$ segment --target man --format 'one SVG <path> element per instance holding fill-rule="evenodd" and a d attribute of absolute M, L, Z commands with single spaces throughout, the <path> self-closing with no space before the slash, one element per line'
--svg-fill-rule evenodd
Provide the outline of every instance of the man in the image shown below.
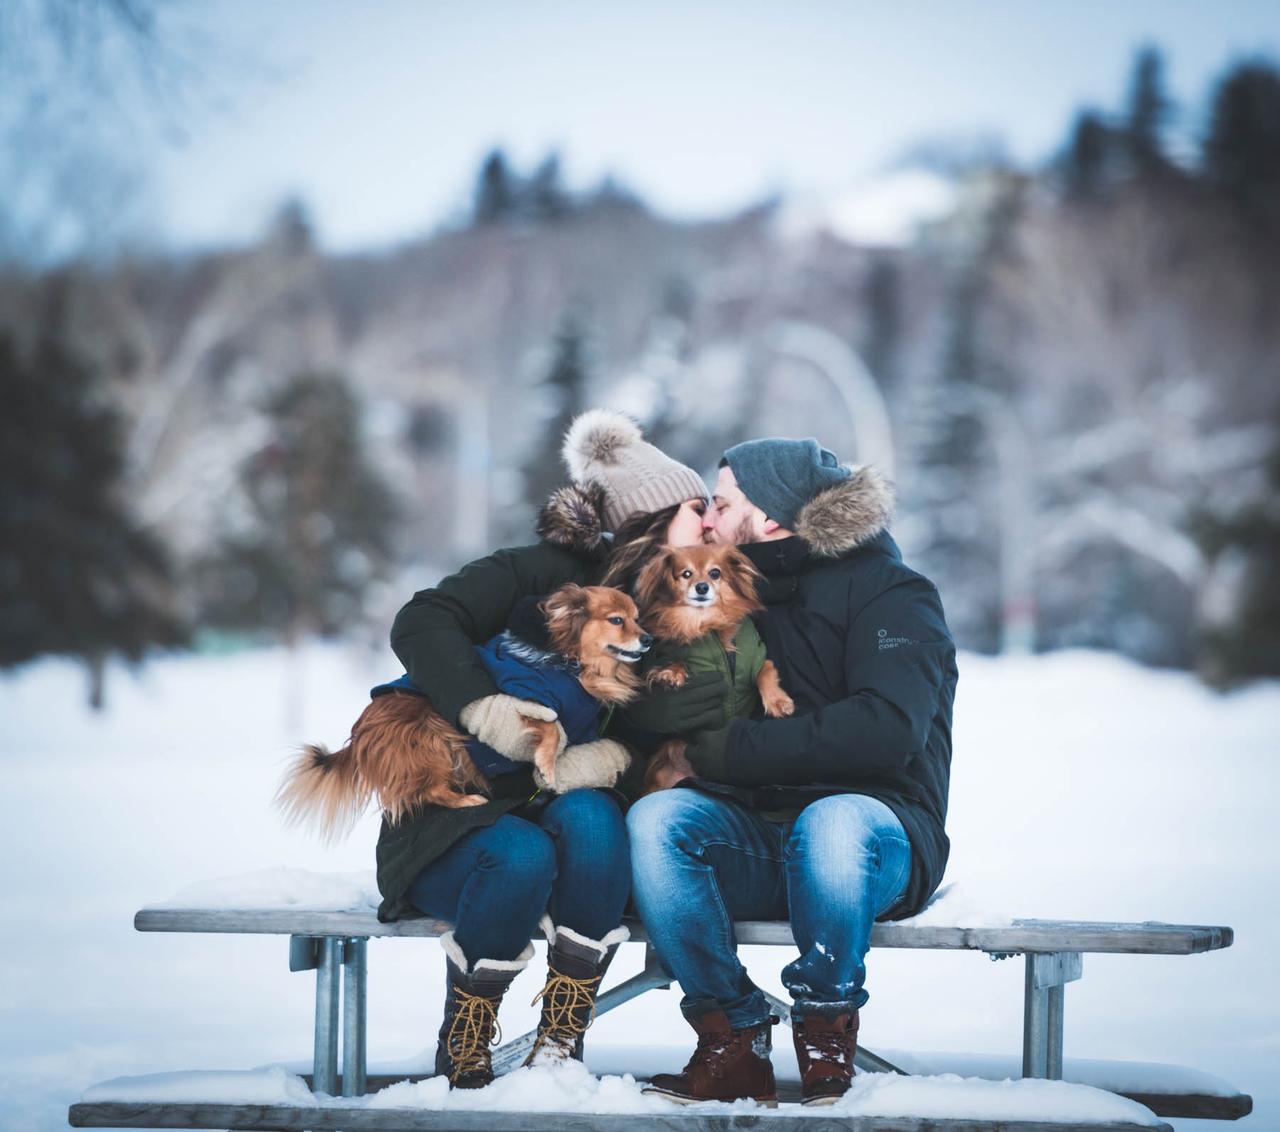
<path fill-rule="evenodd" d="M 904 565 L 888 530 L 892 491 L 874 469 L 845 467 L 814 440 L 762 439 L 726 451 L 705 528 L 711 541 L 737 543 L 763 574 L 759 628 L 798 712 L 789 719 L 736 720 L 721 730 L 696 730 L 719 711 L 703 686 L 656 695 L 637 707 L 636 725 L 663 732 L 690 731 L 687 756 L 696 777 L 637 802 L 629 814 L 635 901 L 655 947 L 684 991 L 681 1008 L 699 1040 L 683 1073 L 658 1075 L 645 1090 L 682 1102 L 777 1097 L 769 1056 L 771 1027 L 777 1020 L 736 956 L 733 920 L 789 918 L 800 954 L 781 974 L 793 999 L 792 1026 L 806 1104 L 832 1103 L 851 1087 L 859 1010 L 867 1000 L 864 961 L 874 920 L 918 913 L 939 884 L 950 848 L 944 830 L 949 776 L 952 706 L 957 675 L 954 647 L 934 585 Z"/>

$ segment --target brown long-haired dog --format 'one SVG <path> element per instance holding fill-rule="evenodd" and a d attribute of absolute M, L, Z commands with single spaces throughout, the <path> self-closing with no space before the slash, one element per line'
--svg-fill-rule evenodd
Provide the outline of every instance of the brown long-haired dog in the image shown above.
<path fill-rule="evenodd" d="M 634 593 L 647 627 L 659 640 L 687 646 L 710 634 L 716 634 L 727 652 L 734 652 L 734 639 L 743 620 L 763 608 L 755 593 L 760 573 L 740 551 L 728 544 L 665 548 L 656 554 L 637 577 Z M 777 667 L 767 658 L 753 677 L 766 714 L 772 717 L 791 716 L 796 706 L 781 684 Z M 684 758 L 685 741 L 669 740 L 650 758 L 645 777 L 645 793 L 661 788 L 662 779 L 673 767 L 682 767 L 691 772 Z M 680 687 L 688 677 L 687 667 L 678 660 L 653 669 L 645 678 L 648 686 Z"/>
<path fill-rule="evenodd" d="M 454 808 L 484 804 L 489 783 L 467 754 L 467 736 L 449 724 L 421 694 L 392 691 L 376 696 L 356 721 L 345 745 L 333 753 L 320 745 L 307 745 L 287 772 L 275 797 L 287 824 L 310 822 L 324 840 L 332 841 L 348 832 L 372 800 L 393 824 L 417 805 L 428 803 Z M 545 617 L 551 653 L 576 665 L 578 681 L 590 696 L 605 704 L 624 705 L 637 695 L 641 683 L 633 668 L 648 647 L 649 635 L 639 626 L 636 602 L 617 589 L 569 584 L 556 591 L 537 607 Z M 556 722 L 529 719 L 526 724 L 538 741 L 531 760 L 549 783 L 553 783 L 559 736 Z"/>

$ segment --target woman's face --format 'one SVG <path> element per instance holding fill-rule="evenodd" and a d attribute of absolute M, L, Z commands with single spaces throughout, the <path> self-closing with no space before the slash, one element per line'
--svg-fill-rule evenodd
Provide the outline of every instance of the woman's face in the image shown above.
<path fill-rule="evenodd" d="M 706 509 L 706 500 L 698 498 L 683 502 L 669 524 L 666 537 L 666 545 L 673 547 L 685 547 L 703 544 L 703 519 Z"/>

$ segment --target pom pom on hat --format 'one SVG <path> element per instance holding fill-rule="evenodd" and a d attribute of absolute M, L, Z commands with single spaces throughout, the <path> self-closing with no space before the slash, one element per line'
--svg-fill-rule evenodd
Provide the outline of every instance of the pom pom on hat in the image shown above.
<path fill-rule="evenodd" d="M 631 419 L 620 413 L 605 409 L 593 409 L 580 414 L 572 423 L 566 434 L 562 449 L 562 456 L 572 479 L 580 483 L 589 479 L 595 465 L 613 466 L 618 463 L 621 451 L 628 446 L 644 443 L 639 426 Z"/>

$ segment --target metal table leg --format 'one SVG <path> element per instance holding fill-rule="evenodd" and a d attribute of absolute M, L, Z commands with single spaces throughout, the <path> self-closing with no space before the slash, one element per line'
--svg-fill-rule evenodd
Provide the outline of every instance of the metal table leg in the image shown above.
<path fill-rule="evenodd" d="M 1027 953 L 1024 1002 L 1023 1077 L 1062 1080 L 1065 983 L 1082 978 L 1082 954 L 1073 952 Z"/>
<path fill-rule="evenodd" d="M 338 1044 L 339 968 L 341 963 L 342 941 L 335 938 L 325 938 L 318 941 L 318 949 L 313 1070 L 313 1092 L 333 1095 L 336 1087 Z"/>
<path fill-rule="evenodd" d="M 367 1069 L 367 937 L 353 937 L 343 941 L 343 985 L 342 1096 L 347 1097 L 361 1096 L 366 1092 Z"/>

